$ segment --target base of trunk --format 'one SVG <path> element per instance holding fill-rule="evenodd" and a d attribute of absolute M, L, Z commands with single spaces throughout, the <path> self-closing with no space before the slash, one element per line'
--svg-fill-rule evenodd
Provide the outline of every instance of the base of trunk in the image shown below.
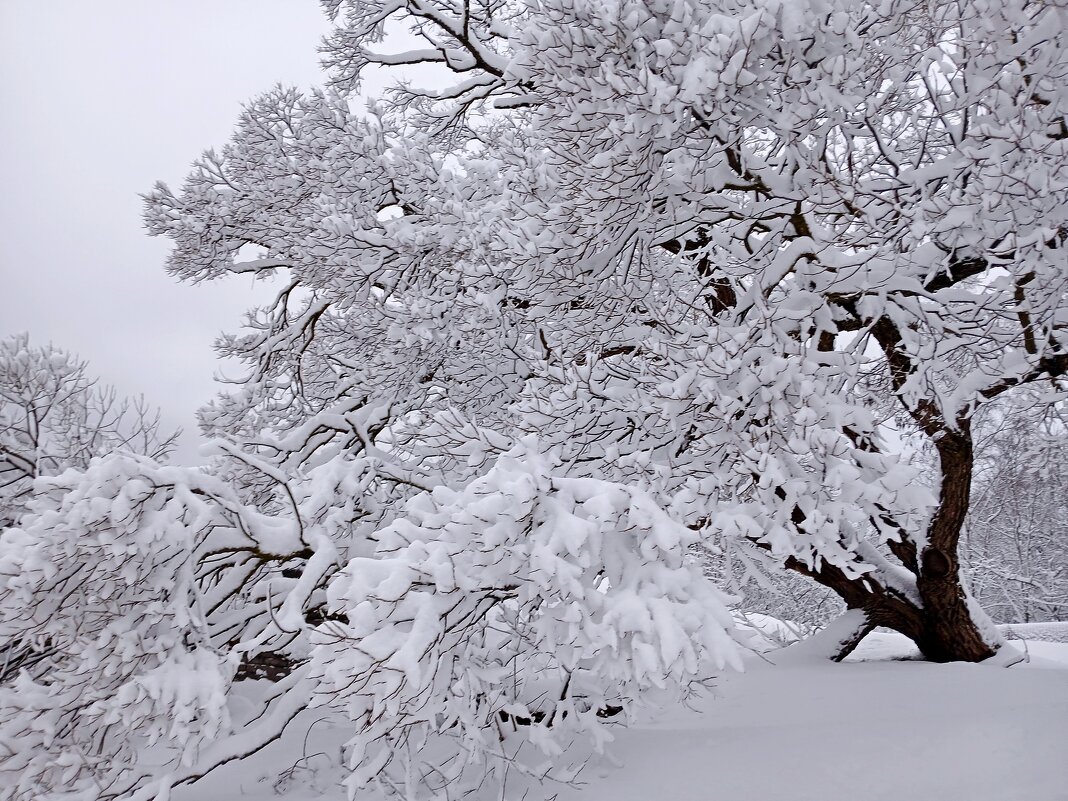
<path fill-rule="evenodd" d="M 911 637 L 927 660 L 933 662 L 942 663 L 962 661 L 975 663 L 988 659 L 997 653 L 998 646 L 987 643 L 970 620 L 968 627 L 947 627 L 944 621 L 933 621 L 929 629 L 916 637 Z"/>
<path fill-rule="evenodd" d="M 878 625 L 901 633 L 914 643 L 926 660 L 937 663 L 960 662 L 976 663 L 989 659 L 997 653 L 1001 643 L 988 641 L 971 617 L 952 620 L 914 610 L 914 614 L 886 619 L 878 614 L 871 614 L 862 610 L 849 610 L 845 615 L 833 622 L 826 631 L 839 640 L 838 649 L 829 657 L 835 661 L 841 661 L 852 652 L 866 635 Z M 845 633 L 848 627 L 852 633 Z M 821 631 L 817 638 L 825 634 Z"/>

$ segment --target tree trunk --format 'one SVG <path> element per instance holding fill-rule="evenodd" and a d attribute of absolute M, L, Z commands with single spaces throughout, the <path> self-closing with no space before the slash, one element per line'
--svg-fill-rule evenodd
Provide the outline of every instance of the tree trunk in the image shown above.
<path fill-rule="evenodd" d="M 833 657 L 838 662 L 851 652 L 872 628 L 879 626 L 892 629 L 911 639 L 927 659 L 934 662 L 966 661 L 979 662 L 994 655 L 1000 644 L 995 630 L 983 625 L 984 613 L 970 601 L 960 574 L 954 539 L 952 550 L 948 551 L 931 544 L 924 549 L 915 570 L 917 588 L 921 602 L 881 585 L 873 576 L 851 578 L 841 569 L 825 564 L 813 569 L 792 558 L 787 560 L 786 566 L 832 589 L 843 599 L 850 610 L 864 612 L 869 625 L 856 627 L 856 636 L 847 638 Z M 932 524 L 928 543 L 938 542 L 941 535 L 937 528 L 946 522 L 940 513 Z M 943 494 L 953 495 L 960 490 L 947 486 Z"/>
<path fill-rule="evenodd" d="M 1000 644 L 993 629 L 983 625 L 985 614 L 977 607 L 970 603 L 958 570 L 954 569 L 951 573 L 934 577 L 926 575 L 922 569 L 917 580 L 924 603 L 922 607 L 899 597 L 894 604 L 876 603 L 870 605 L 870 616 L 874 624 L 895 630 L 912 640 L 927 660 L 940 663 L 956 661 L 977 662 L 993 657 Z"/>
<path fill-rule="evenodd" d="M 970 505 L 972 470 L 974 458 L 969 418 L 958 419 L 956 429 L 944 431 L 935 441 L 940 463 L 942 477 L 938 507 L 929 527 L 926 546 L 921 553 L 917 586 L 922 602 L 923 629 L 914 638 L 923 653 L 933 661 L 979 661 L 994 655 L 998 643 L 988 643 L 973 618 L 973 611 L 961 580 L 958 547 L 960 536 Z"/>
<path fill-rule="evenodd" d="M 949 662 L 954 661 L 977 662 L 990 658 L 998 651 L 996 645 L 988 642 L 970 615 L 949 617 L 944 615 L 926 614 L 924 618 L 925 626 L 921 632 L 912 638 L 927 659 L 934 662 Z"/>
<path fill-rule="evenodd" d="M 889 627 L 912 639 L 927 659 L 937 662 L 963 661 L 976 662 L 993 657 L 1001 643 L 992 626 L 982 626 L 984 613 L 970 601 L 962 580 L 958 551 L 960 536 L 969 510 L 974 457 L 969 415 L 962 415 L 949 427 L 930 402 L 921 402 L 915 412 L 915 419 L 932 441 L 938 454 L 941 477 L 938 505 L 928 528 L 925 542 L 917 557 L 916 547 L 903 531 L 901 543 L 891 549 L 915 578 L 919 603 L 872 580 L 849 579 L 841 571 L 825 568 L 807 572 L 810 576 L 836 591 L 850 607 L 864 610 L 874 625 Z M 892 368 L 900 355 L 894 348 L 894 340 L 888 337 L 885 343 Z"/>

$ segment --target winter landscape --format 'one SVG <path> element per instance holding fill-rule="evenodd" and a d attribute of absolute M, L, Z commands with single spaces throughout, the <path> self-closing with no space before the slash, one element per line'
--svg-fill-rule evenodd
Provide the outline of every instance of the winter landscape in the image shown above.
<path fill-rule="evenodd" d="M 1068 788 L 1068 4 L 1052 0 L 321 0 L 313 27 L 286 16 L 299 1 L 134 9 L 112 0 L 59 21 L 18 0 L 0 13 L 4 101 L 21 123 L 4 133 L 4 298 L 0 307 L 0 801 L 538 801 L 899 801 L 1065 801 Z M 222 132 L 179 153 L 141 125 L 174 132 L 238 90 Z M 74 166 L 99 131 L 116 147 L 87 203 Z M 163 247 L 135 267 L 167 281 L 151 293 L 122 272 L 124 242 L 148 235 Z M 137 381 L 89 357 L 111 354 L 132 373 L 175 309 L 186 319 L 154 356 Z M 218 380 L 193 401 L 186 390 L 214 368 L 190 343 L 213 336 Z M 235 300 L 221 332 L 185 299 Z M 277 72 L 294 57 L 321 61 L 304 90 Z M 131 113 L 106 99 L 146 81 Z M 160 86 L 193 86 L 197 101 L 179 105 Z M 121 67 L 104 83 L 80 79 L 111 59 Z M 49 286 L 47 261 L 65 264 L 67 289 Z M 83 316 L 118 296 L 122 310 L 90 322 Z M 214 71 L 211 53 L 228 53 L 230 67 Z M 228 80 L 246 69 L 255 89 Z M 58 85 L 70 109 L 41 89 Z M 115 232 L 95 251 L 95 230 Z"/>

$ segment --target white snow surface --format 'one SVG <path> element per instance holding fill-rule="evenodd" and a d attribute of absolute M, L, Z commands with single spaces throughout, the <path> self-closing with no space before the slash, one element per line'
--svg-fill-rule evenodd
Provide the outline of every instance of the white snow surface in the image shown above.
<path fill-rule="evenodd" d="M 896 634 L 875 632 L 843 663 L 789 659 L 775 666 L 776 652 L 750 658 L 745 674 L 725 673 L 711 680 L 711 692 L 687 708 L 667 709 L 656 719 L 619 729 L 606 755 L 592 757 L 573 785 L 509 786 L 507 798 L 554 798 L 560 801 L 896 801 L 906 798 L 948 801 L 1063 801 L 1068 799 L 1068 643 L 1022 640 L 1009 643 L 1024 659 L 1011 667 L 961 664 L 938 665 L 919 661 L 906 640 Z M 299 717 L 281 740 L 251 758 L 224 766 L 197 784 L 174 791 L 173 801 L 344 801 L 337 756 L 345 732 L 321 718 L 321 713 Z M 277 781 L 278 772 L 292 765 L 286 780 Z M 360 794 L 361 801 L 376 801 L 375 794 Z M 255 682 L 254 690 L 268 690 L 266 682 Z M 584 754 L 568 754 L 579 763 Z"/>

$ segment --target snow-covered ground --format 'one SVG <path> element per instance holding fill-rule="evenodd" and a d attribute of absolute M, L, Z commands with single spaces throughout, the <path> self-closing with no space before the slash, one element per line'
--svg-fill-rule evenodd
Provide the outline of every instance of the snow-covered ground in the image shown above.
<path fill-rule="evenodd" d="M 672 713 L 656 725 L 619 734 L 614 751 L 624 767 L 590 780 L 587 791 L 561 793 L 560 800 L 588 798 L 643 801 L 650 799 L 748 801 L 860 801 L 923 799 L 974 801 L 1051 801 L 1068 798 L 1068 644 L 1030 643 L 1036 656 L 1031 663 L 1009 668 L 886 660 L 901 645 L 893 635 L 873 635 L 845 664 L 815 663 L 785 667 L 753 664 L 747 674 L 724 676 L 717 687 L 719 696 L 702 704 L 699 713 Z"/>
<path fill-rule="evenodd" d="M 791 661 L 775 666 L 776 652 L 750 658 L 745 674 L 723 674 L 714 680 L 712 693 L 690 709 L 671 709 L 646 724 L 619 730 L 609 755 L 591 760 L 574 786 L 556 785 L 526 796 L 529 801 L 556 793 L 557 801 L 942 801 L 1068 801 L 1068 643 L 1023 639 L 1012 644 L 1026 659 L 1011 667 L 960 664 L 936 665 L 915 660 L 907 641 L 895 635 L 875 633 L 845 663 Z M 284 739 L 251 759 L 224 767 L 198 784 L 175 793 L 174 801 L 339 801 L 345 797 L 329 752 L 337 734 L 323 721 L 306 737 L 307 724 L 295 727 Z M 284 782 L 272 779 L 288 765 L 296 765 Z"/>

